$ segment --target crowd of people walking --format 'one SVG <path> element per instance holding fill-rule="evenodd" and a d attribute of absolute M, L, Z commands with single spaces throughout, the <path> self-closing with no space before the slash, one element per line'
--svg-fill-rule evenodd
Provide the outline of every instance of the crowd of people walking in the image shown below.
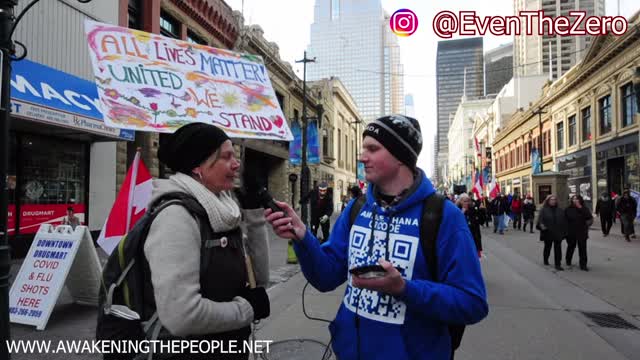
<path fill-rule="evenodd" d="M 564 260 L 566 266 L 573 266 L 574 254 L 578 249 L 578 265 L 581 270 L 588 271 L 587 241 L 589 237 L 589 229 L 594 221 L 594 216 L 581 195 L 573 195 L 565 209 L 560 206 L 556 195 L 547 195 L 539 209 L 530 194 L 523 198 L 518 194 L 507 194 L 501 193 L 490 199 L 486 197 L 476 200 L 467 194 L 455 195 L 450 194 L 446 196 L 456 204 L 464 214 L 474 239 L 479 256 L 482 257 L 481 227 L 490 227 L 493 223 L 493 232 L 503 236 L 508 227 L 525 232 L 534 233 L 534 224 L 539 233 L 539 240 L 543 243 L 542 260 L 545 265 L 550 265 L 549 259 L 553 250 L 553 264 L 558 272 L 563 270 L 562 242 L 566 240 L 567 245 Z M 603 236 L 608 236 L 614 223 L 619 219 L 621 224 L 621 232 L 627 242 L 635 237 L 634 224 L 637 214 L 637 202 L 626 187 L 621 196 L 604 192 L 596 201 L 595 214 L 599 217 Z"/>

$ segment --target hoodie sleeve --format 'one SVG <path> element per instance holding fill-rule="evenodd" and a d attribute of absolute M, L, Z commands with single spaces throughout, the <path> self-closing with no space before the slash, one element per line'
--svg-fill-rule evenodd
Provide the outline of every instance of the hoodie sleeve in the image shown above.
<path fill-rule="evenodd" d="M 322 292 L 332 291 L 347 280 L 348 271 L 349 221 L 349 214 L 354 203 L 353 199 L 345 208 L 336 222 L 327 242 L 321 245 L 308 228 L 304 238 L 300 241 L 294 241 L 294 249 L 298 258 L 302 271 L 308 281 L 318 290 Z"/>
<path fill-rule="evenodd" d="M 452 204 L 445 203 L 445 208 L 437 242 L 438 272 L 438 278 L 441 282 L 434 282 L 427 280 L 407 280 L 404 293 L 398 297 L 405 302 L 410 310 L 421 314 L 426 317 L 450 324 L 474 324 L 486 317 L 488 313 L 488 306 L 485 286 L 477 254 L 471 233 L 465 223 L 463 214 L 455 209 Z"/>

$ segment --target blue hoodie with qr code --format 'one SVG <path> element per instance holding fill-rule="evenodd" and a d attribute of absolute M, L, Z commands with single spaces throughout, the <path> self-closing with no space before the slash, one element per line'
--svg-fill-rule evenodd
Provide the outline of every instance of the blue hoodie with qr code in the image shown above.
<path fill-rule="evenodd" d="M 338 219 L 328 241 L 322 244 L 308 231 L 302 241 L 293 243 L 305 278 L 318 290 L 324 292 L 331 291 L 347 281 L 344 297 L 335 319 L 329 326 L 334 351 L 340 360 L 373 359 L 413 360 L 426 359 L 450 360 L 451 344 L 447 324 L 475 324 L 488 315 L 486 291 L 474 242 L 463 214 L 451 201 L 445 201 L 442 221 L 437 240 L 438 278 L 440 282 L 433 282 L 420 245 L 419 230 L 424 199 L 436 191 L 422 171 L 417 170 L 418 184 L 414 184 L 413 191 L 397 204 L 387 208 L 381 207 L 374 197 L 374 188 L 366 193 L 366 202 L 351 227 L 349 216 L 354 200 L 347 206 Z M 364 265 L 377 264 L 379 258 L 385 258 L 401 269 L 401 273 L 406 282 L 404 293 L 396 296 L 351 286 L 351 276 L 348 269 Z"/>

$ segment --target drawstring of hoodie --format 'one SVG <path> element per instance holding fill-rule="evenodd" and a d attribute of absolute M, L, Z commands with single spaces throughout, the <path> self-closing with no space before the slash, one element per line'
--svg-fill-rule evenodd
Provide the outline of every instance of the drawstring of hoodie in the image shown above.
<path fill-rule="evenodd" d="M 390 231 L 394 216 L 396 212 L 391 208 L 389 208 L 389 219 L 386 230 L 385 234 L 385 238 L 383 258 L 387 261 L 389 261 L 390 245 Z M 375 239 L 374 234 L 376 222 L 377 212 L 377 207 L 374 202 L 372 213 L 372 218 L 370 230 L 370 237 L 371 243 L 367 257 L 367 261 L 370 261 L 373 255 L 375 244 Z"/>
<path fill-rule="evenodd" d="M 394 212 L 392 208 L 389 212 L 389 221 L 387 225 L 385 241 L 385 248 L 384 259 L 388 262 L 390 262 L 389 258 L 390 248 L 390 230 L 393 223 L 393 219 L 395 214 L 395 210 Z"/>
<path fill-rule="evenodd" d="M 361 352 L 360 329 L 360 324 L 358 314 L 359 307 L 360 297 L 362 291 L 361 288 L 356 297 L 356 309 L 354 317 L 356 332 L 356 359 L 360 360 Z M 371 242 L 369 249 L 369 253 L 367 256 L 367 262 L 372 257 L 375 244 L 375 239 L 374 235 L 377 213 L 377 205 L 375 202 L 373 205 L 371 226 L 370 229 L 370 234 L 369 238 Z M 386 244 L 384 246 L 385 249 L 384 254 L 384 259 L 388 261 L 389 246 L 390 230 L 393 219 L 394 213 L 391 209 L 389 216 L 389 222 L 387 225 L 385 240 Z"/>

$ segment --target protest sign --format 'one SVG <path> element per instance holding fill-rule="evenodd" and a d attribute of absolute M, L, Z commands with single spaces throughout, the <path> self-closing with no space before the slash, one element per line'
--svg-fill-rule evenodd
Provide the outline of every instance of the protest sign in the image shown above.
<path fill-rule="evenodd" d="M 55 228 L 51 225 L 45 223 L 39 229 L 16 278 L 11 287 L 9 299 L 9 310 L 11 322 L 36 326 L 38 330 L 44 330 L 62 289 L 66 284 L 75 302 L 90 305 L 97 305 L 101 274 L 101 268 L 97 254 L 87 227 L 83 226 L 77 226 L 74 232 L 70 226 L 59 226 Z"/>
<path fill-rule="evenodd" d="M 222 128 L 232 137 L 283 140 L 289 141 L 293 138 L 272 87 L 267 70 L 260 56 L 229 51 L 169 38 L 132 29 L 89 21 L 84 23 L 105 124 L 115 127 L 145 131 L 172 132 L 183 125 L 192 122 L 201 122 L 213 124 Z"/>

